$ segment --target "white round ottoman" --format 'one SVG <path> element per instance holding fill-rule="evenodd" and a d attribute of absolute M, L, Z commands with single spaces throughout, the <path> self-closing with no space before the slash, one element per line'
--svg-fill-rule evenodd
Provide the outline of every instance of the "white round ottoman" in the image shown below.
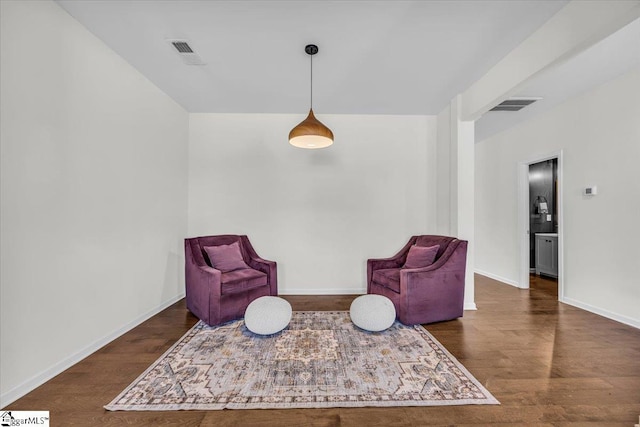
<path fill-rule="evenodd" d="M 358 297 L 354 299 L 350 307 L 350 316 L 353 323 L 358 327 L 365 330 L 375 332 L 382 331 L 392 326 L 396 318 L 396 313 L 395 308 L 391 300 L 385 296 L 372 294 L 366 294 Z"/>
<path fill-rule="evenodd" d="M 256 299 L 249 304 L 245 313 L 245 325 L 250 332 L 261 335 L 270 335 L 279 332 L 288 326 L 292 315 L 292 308 L 289 302 L 281 298 L 273 296 L 264 296 Z"/>

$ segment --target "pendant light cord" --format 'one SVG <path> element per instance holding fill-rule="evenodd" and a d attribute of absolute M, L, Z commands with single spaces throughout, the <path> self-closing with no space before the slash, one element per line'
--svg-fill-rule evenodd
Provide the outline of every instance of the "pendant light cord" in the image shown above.
<path fill-rule="evenodd" d="M 313 100 L 313 55 L 310 55 L 311 66 L 310 69 L 310 110 L 312 110 Z"/>

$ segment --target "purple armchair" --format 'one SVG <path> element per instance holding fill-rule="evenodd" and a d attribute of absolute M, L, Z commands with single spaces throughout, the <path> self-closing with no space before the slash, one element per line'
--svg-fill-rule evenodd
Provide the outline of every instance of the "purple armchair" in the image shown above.
<path fill-rule="evenodd" d="M 423 324 L 454 319 L 463 316 L 467 241 L 457 239 L 453 237 L 424 235 L 411 237 L 408 243 L 393 257 L 384 259 L 368 259 L 367 264 L 367 273 L 368 293 L 386 296 L 393 302 L 399 320 L 405 324 Z M 433 264 L 420 268 L 403 268 L 412 245 L 427 247 L 439 245 Z"/>
<path fill-rule="evenodd" d="M 250 302 L 262 296 L 277 296 L 277 269 L 276 262 L 264 260 L 259 257 L 245 235 L 220 235 L 216 236 L 197 237 L 185 239 L 185 279 L 187 308 L 197 317 L 210 325 L 215 325 L 243 317 L 246 309 Z M 215 246 L 230 245 L 236 242 L 239 246 L 242 259 L 238 261 L 245 266 L 231 271 L 223 271 L 215 269 L 205 248 Z"/>

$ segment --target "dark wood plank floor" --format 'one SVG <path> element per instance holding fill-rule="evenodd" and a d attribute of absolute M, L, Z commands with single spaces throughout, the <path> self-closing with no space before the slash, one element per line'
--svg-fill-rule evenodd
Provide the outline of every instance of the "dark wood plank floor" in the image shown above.
<path fill-rule="evenodd" d="M 52 426 L 74 425 L 137 426 L 173 425 L 188 426 L 364 426 L 488 425 L 492 424 L 552 426 L 580 425 L 633 427 L 640 417 L 640 331 L 570 306 L 557 302 L 557 287 L 554 281 L 533 277 L 531 290 L 520 290 L 481 276 L 476 276 L 476 301 L 479 311 L 465 312 L 465 318 L 426 326 L 428 330 L 503 404 L 496 406 L 475 406 L 277 410 L 178 411 L 170 412 L 107 412 L 102 407 L 109 402 L 189 329 L 196 321 L 181 301 L 129 332 L 9 406 L 13 410 L 50 410 Z M 286 296 L 296 310 L 347 310 L 354 296 Z"/>

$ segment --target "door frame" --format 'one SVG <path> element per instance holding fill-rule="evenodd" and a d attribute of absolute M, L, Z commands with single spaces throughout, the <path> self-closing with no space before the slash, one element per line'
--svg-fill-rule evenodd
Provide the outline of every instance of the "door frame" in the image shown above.
<path fill-rule="evenodd" d="M 519 288 L 525 289 L 529 289 L 530 263 L 530 236 L 529 232 L 530 222 L 529 197 L 529 165 L 556 158 L 558 164 L 557 177 L 558 183 L 557 187 L 558 235 L 558 300 L 563 302 L 564 296 L 564 242 L 563 233 L 564 229 L 563 212 L 563 150 L 559 150 L 547 154 L 534 157 L 518 163 L 518 212 L 517 233 L 520 250 L 520 255 Z"/>

